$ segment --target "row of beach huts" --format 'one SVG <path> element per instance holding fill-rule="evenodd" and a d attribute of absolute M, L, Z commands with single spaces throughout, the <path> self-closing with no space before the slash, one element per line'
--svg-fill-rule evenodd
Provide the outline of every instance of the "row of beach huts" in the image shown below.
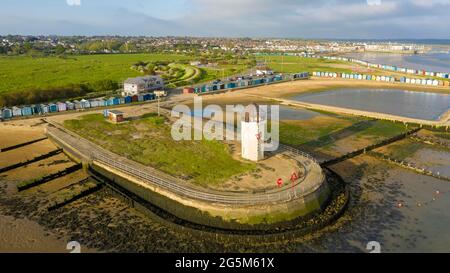
<path fill-rule="evenodd" d="M 9 108 L 0 109 L 0 119 L 7 120 L 16 117 L 26 117 L 36 115 L 44 115 L 53 113 L 70 111 L 101 107 L 106 107 L 137 102 L 141 102 L 155 100 L 156 98 L 155 94 L 151 93 L 121 97 L 102 98 L 92 99 L 86 99 L 70 101 L 45 104 L 38 104 L 27 106 L 16 106 Z"/>
<path fill-rule="evenodd" d="M 450 83 L 449 81 L 433 79 L 423 79 L 402 77 L 386 76 L 381 76 L 360 74 L 346 73 L 322 72 L 313 72 L 313 76 L 317 77 L 336 78 L 350 79 L 361 80 L 368 80 L 384 82 L 397 82 L 401 83 L 419 85 L 434 86 L 449 87 Z"/>
<path fill-rule="evenodd" d="M 222 81 L 218 80 L 208 84 L 195 87 L 190 87 L 184 88 L 183 93 L 193 93 L 197 94 L 213 92 L 220 91 L 225 91 L 235 89 L 271 84 L 282 81 L 291 80 L 303 80 L 311 78 L 309 72 L 300 72 L 302 73 L 286 74 L 270 75 L 266 75 L 262 77 L 252 77 L 250 76 L 240 77 L 226 81 Z"/>
<path fill-rule="evenodd" d="M 380 64 L 376 64 L 352 58 L 343 57 L 335 56 L 313 56 L 316 58 L 322 58 L 330 60 L 334 60 L 350 62 L 357 63 L 364 66 L 381 69 L 395 72 L 404 73 L 423 76 L 435 77 L 445 79 L 450 79 L 450 73 L 438 72 L 434 72 L 430 71 L 413 69 L 389 65 Z"/>

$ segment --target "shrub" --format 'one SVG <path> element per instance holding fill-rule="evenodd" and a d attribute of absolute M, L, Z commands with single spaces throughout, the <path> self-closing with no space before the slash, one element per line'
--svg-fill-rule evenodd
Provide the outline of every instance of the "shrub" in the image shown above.
<path fill-rule="evenodd" d="M 79 84 L 69 85 L 65 87 L 44 89 L 32 89 L 11 93 L 0 94 L 0 107 L 42 103 L 60 100 L 82 97 L 92 92 L 96 92 L 113 90 L 117 90 L 120 86 L 117 82 L 110 80 L 103 80 L 92 83 L 86 84 Z"/>

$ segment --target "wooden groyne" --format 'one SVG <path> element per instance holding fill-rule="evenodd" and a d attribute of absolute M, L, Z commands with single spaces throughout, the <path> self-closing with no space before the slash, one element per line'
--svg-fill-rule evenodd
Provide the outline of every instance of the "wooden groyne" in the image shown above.
<path fill-rule="evenodd" d="M 323 167 L 327 167 L 344 161 L 357 156 L 364 154 L 371 151 L 393 143 L 398 141 L 404 139 L 409 136 L 416 133 L 421 130 L 421 128 L 417 128 L 391 138 L 387 139 L 376 144 L 370 145 L 362 149 L 357 150 L 346 154 L 337 158 L 332 159 L 321 162 L 320 165 Z"/>
<path fill-rule="evenodd" d="M 52 211 L 67 205 L 76 201 L 93 193 L 98 191 L 103 188 L 103 184 L 96 184 L 96 186 L 88 188 L 80 192 L 80 193 L 66 199 L 61 202 L 59 202 L 55 203 L 47 208 L 48 211 Z M 78 182 L 80 183 L 84 182 L 82 181 Z"/>
<path fill-rule="evenodd" d="M 0 173 L 6 172 L 12 170 L 31 164 L 48 158 L 52 157 L 59 154 L 63 152 L 63 150 L 61 149 L 57 149 L 55 150 L 50 152 L 46 154 L 41 155 L 29 160 L 15 164 L 5 167 L 0 169 Z"/>
<path fill-rule="evenodd" d="M 82 169 L 82 164 L 76 164 L 61 171 L 51 174 L 44 176 L 44 177 L 28 181 L 26 181 L 17 185 L 18 192 L 23 191 L 40 185 L 58 178 Z"/>
<path fill-rule="evenodd" d="M 417 142 L 421 142 L 429 145 L 436 146 L 441 146 L 446 148 L 450 148 L 450 144 L 449 143 L 444 141 L 440 141 L 434 138 L 429 138 L 415 135 L 411 135 L 413 136 L 410 136 L 410 139 Z"/>
<path fill-rule="evenodd" d="M 44 138 L 41 138 L 27 142 L 11 146 L 3 148 L 0 149 L 0 152 L 4 152 L 12 150 L 26 146 L 42 141 L 47 139 L 47 137 L 42 137 Z"/>
<path fill-rule="evenodd" d="M 371 152 L 367 154 L 371 156 L 372 156 L 384 161 L 401 167 L 415 172 L 420 174 L 429 176 L 442 180 L 450 182 L 450 177 L 448 177 L 440 175 L 440 173 L 431 171 L 424 168 L 418 166 L 413 163 L 402 160 L 399 160 L 388 156 L 381 153 L 373 152 Z"/>

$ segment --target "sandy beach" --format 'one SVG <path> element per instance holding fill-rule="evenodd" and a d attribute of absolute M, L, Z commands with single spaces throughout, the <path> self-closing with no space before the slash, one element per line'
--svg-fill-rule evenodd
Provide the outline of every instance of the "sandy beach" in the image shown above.
<path fill-rule="evenodd" d="M 26 219 L 16 219 L 11 216 L 5 216 L 0 213 L 0 252 L 5 253 L 67 253 L 66 246 L 69 241 L 65 238 L 59 237 L 52 233 L 46 230 L 36 222 Z"/>

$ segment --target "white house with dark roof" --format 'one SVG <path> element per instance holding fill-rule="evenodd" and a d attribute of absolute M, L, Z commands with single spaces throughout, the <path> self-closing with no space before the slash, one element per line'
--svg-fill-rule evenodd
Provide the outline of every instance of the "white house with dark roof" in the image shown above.
<path fill-rule="evenodd" d="M 261 66 L 256 69 L 256 74 L 257 76 L 272 75 L 274 74 L 274 71 L 269 67 L 265 66 Z"/>
<path fill-rule="evenodd" d="M 128 96 L 139 95 L 139 94 L 164 88 L 164 83 L 163 79 L 159 76 L 144 76 L 140 77 L 132 78 L 127 79 L 124 83 L 124 89 L 122 95 L 124 96 Z"/>

